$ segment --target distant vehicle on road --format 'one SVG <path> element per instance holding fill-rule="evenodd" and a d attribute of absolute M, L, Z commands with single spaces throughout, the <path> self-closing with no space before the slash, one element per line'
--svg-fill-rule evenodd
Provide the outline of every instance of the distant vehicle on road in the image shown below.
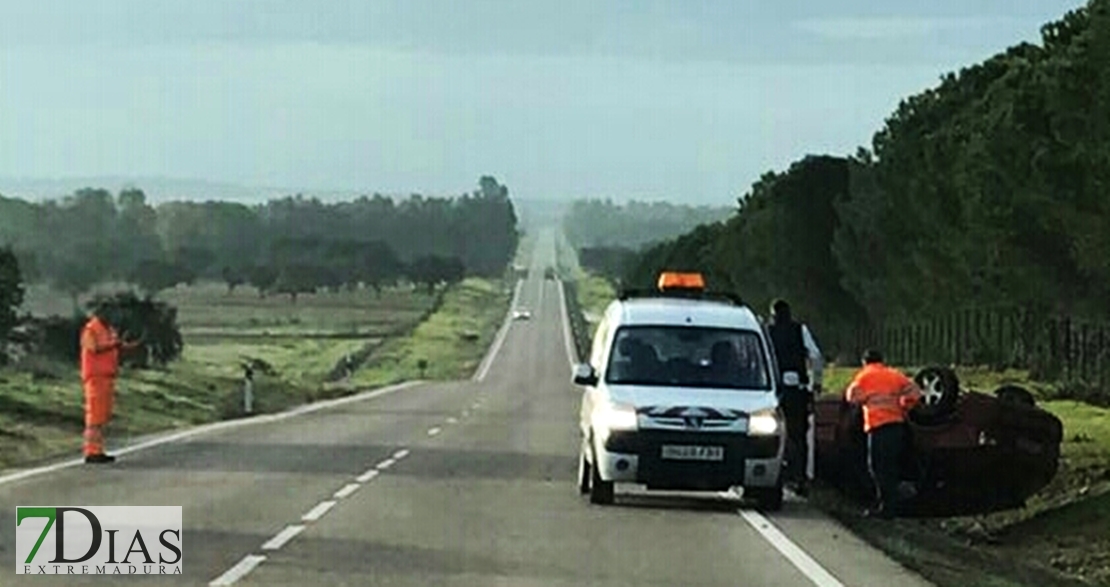
<path fill-rule="evenodd" d="M 744 497 L 754 498 L 763 509 L 778 510 L 783 502 L 782 470 L 785 428 L 779 411 L 769 343 L 753 311 L 734 298 L 706 294 L 701 274 L 662 273 L 657 292 L 625 292 L 609 305 L 599 324 L 589 361 L 576 367 L 573 382 L 584 387 L 580 412 L 579 490 L 595 504 L 613 503 L 615 482 L 638 484 L 652 490 L 722 491 L 742 486 Z"/>
<path fill-rule="evenodd" d="M 909 414 L 910 446 L 903 468 L 903 481 L 917 493 L 907 505 L 909 514 L 921 517 L 941 517 L 974 515 L 1022 507 L 1026 499 L 1049 484 L 1057 472 L 1063 428 L 1059 418 L 1036 406 L 1033 395 L 1019 386 L 1004 385 L 991 394 L 962 390 L 956 374 L 949 368 L 931 367 L 918 372 L 914 378 L 924 392 L 923 402 Z M 866 464 L 866 438 L 862 430 L 862 411 L 844 402 L 842 396 L 829 394 L 815 401 L 815 463 L 817 476 L 861 499 L 871 498 L 871 483 Z"/>
<path fill-rule="evenodd" d="M 532 316 L 531 312 L 526 309 L 519 309 L 513 312 L 513 316 L 514 320 L 530 320 Z"/>

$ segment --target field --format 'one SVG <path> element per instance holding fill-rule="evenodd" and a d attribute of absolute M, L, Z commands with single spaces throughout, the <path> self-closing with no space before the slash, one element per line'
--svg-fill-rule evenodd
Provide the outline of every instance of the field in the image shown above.
<path fill-rule="evenodd" d="M 164 370 L 126 371 L 118 383 L 116 416 L 110 434 L 114 442 L 124 442 L 158 431 L 241 415 L 242 364 L 249 361 L 264 368 L 255 371 L 255 412 L 273 412 L 311 401 L 415 377 L 447 378 L 469 373 L 480 360 L 506 312 L 511 289 L 499 280 L 469 279 L 433 296 L 407 288 L 385 289 L 379 299 L 371 290 L 300 296 L 295 304 L 286 297 L 261 298 L 249 288 L 230 294 L 219 284 L 205 284 L 163 292 L 159 298 L 176 306 L 186 345 L 182 358 Z M 76 367 L 33 357 L 21 365 L 0 369 L 0 469 L 79 452 L 82 417 L 82 397 Z M 24 309 L 37 315 L 71 313 L 72 301 L 42 288 L 30 288 Z M 360 366 L 348 382 L 337 367 L 348 354 Z M 421 375 L 415 361 L 428 359 L 429 369 Z"/>
<path fill-rule="evenodd" d="M 880 522 L 859 517 L 857 505 L 847 503 L 831 490 L 817 488 L 810 500 L 877 547 L 940 586 L 1038 587 L 1044 585 L 1110 585 L 1110 476 L 1110 410 L 1072 401 L 1055 400 L 1060 383 L 1030 381 L 1026 372 L 1014 370 L 999 373 L 985 368 L 963 368 L 956 370 L 964 388 L 991 392 L 1003 383 L 1019 383 L 1035 393 L 1039 404 L 1062 420 L 1065 430 L 1060 471 L 1051 485 L 1029 501 L 1025 509 L 986 516 L 940 520 Z M 595 318 L 613 297 L 612 287 L 602 278 L 584 272 L 569 258 L 564 265 L 577 280 L 583 310 L 588 318 Z M 840 393 L 850 380 L 855 368 L 831 366 L 826 371 L 825 389 Z"/>

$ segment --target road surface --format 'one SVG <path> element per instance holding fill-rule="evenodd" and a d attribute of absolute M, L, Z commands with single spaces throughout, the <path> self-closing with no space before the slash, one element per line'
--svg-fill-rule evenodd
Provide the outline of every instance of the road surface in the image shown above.
<path fill-rule="evenodd" d="M 0 585 L 103 585 L 116 582 L 106 577 L 16 577 L 14 555 L 16 505 L 182 505 L 184 518 L 183 577 L 131 577 L 127 584 L 335 585 L 554 586 L 913 586 L 926 584 L 799 501 L 788 500 L 782 512 L 764 516 L 734 498 L 722 496 L 656 495 L 618 490 L 616 506 L 592 506 L 576 491 L 578 390 L 570 382 L 570 354 L 561 294 L 556 282 L 543 279 L 543 267 L 554 262 L 554 240 L 549 232 L 537 244 L 529 279 L 519 284 L 516 305 L 532 309 L 533 320 L 511 322 L 491 348 L 491 357 L 468 382 L 419 384 L 295 415 L 227 425 L 134 450 L 109 467 L 61 466 L 20 478 L 0 477 L 0 560 L 5 560 Z"/>

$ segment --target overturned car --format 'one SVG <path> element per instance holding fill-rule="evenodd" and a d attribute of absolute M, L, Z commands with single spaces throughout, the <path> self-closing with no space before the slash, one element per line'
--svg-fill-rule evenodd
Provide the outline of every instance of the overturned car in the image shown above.
<path fill-rule="evenodd" d="M 1063 431 L 1061 420 L 1037 406 L 1032 393 L 1016 385 L 1003 385 L 992 394 L 961 389 L 955 371 L 941 367 L 927 367 L 913 376 L 923 392 L 922 402 L 908 414 L 910 432 L 901 474 L 908 497 L 907 515 L 922 517 L 943 517 L 981 514 L 1022 507 L 1027 499 L 1050 483 L 1057 471 Z M 867 466 L 866 437 L 862 430 L 862 410 L 844 401 L 843 396 L 829 394 L 816 399 L 814 435 L 815 476 L 860 499 L 870 499 L 874 494 Z"/>

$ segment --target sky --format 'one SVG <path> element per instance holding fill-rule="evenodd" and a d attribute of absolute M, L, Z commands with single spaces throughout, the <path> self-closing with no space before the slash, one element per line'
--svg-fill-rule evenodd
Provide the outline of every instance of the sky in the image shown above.
<path fill-rule="evenodd" d="M 782 169 L 808 153 L 850 154 L 869 141 L 901 99 L 935 85 L 942 74 L 982 60 L 1020 41 L 1038 41 L 1040 26 L 1083 4 L 1082 0 L 714 0 L 562 0 L 555 2 L 520 0 L 0 0 L 0 178 L 161 177 L 308 190 L 450 195 L 473 189 L 481 175 L 492 174 L 515 195 L 530 198 L 613 197 L 731 205 L 764 171 Z"/>

